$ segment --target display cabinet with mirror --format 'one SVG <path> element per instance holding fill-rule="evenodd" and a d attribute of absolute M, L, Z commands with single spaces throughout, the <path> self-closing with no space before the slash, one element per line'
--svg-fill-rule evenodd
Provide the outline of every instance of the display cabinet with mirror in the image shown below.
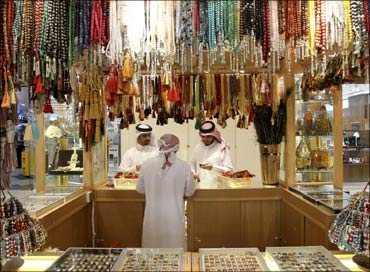
<path fill-rule="evenodd" d="M 83 186 L 83 152 L 81 140 L 79 139 L 78 128 L 78 122 L 74 121 L 72 108 L 66 105 L 58 105 L 58 107 L 54 113 L 45 114 L 44 118 L 45 130 L 45 145 L 46 167 L 45 186 Z"/>
<path fill-rule="evenodd" d="M 344 182 L 365 182 L 368 180 L 369 176 L 370 150 L 369 139 L 370 130 L 343 130 L 343 166 Z"/>
<path fill-rule="evenodd" d="M 331 102 L 325 99 L 312 99 L 308 101 L 296 100 L 296 147 L 296 182 L 333 182 L 333 167 L 334 145 L 333 130 L 332 126 L 333 122 L 333 106 Z"/>
<path fill-rule="evenodd" d="M 286 168 L 288 178 L 287 181 L 288 186 L 291 191 L 298 192 L 306 199 L 316 204 L 321 204 L 318 200 L 308 196 L 313 192 L 322 194 L 326 196 L 333 195 L 335 191 L 342 190 L 343 183 L 342 174 L 343 165 L 342 162 L 342 126 L 341 122 L 342 118 L 341 87 L 327 88 L 321 90 L 312 88 L 307 91 L 302 88 L 302 75 L 295 75 L 295 95 L 288 103 L 287 139 L 288 151 L 288 158 L 291 157 L 290 163 L 293 167 Z M 341 209 L 337 204 L 333 205 L 322 205 L 334 211 Z M 301 186 L 307 186 L 308 191 L 301 192 Z M 325 200 L 330 198 L 321 198 Z M 329 203 L 326 200 L 324 204 Z M 338 197 L 336 194 L 336 201 Z"/>
<path fill-rule="evenodd" d="M 334 118 L 333 105 L 333 100 L 327 91 L 323 90 L 305 100 L 299 99 L 295 99 L 296 133 L 295 145 L 296 151 L 296 182 L 320 182 L 333 183 L 333 177 L 334 143 L 333 122 Z"/>
<path fill-rule="evenodd" d="M 370 105 L 369 84 L 345 84 L 343 87 L 343 133 L 342 137 L 343 143 L 343 179 L 345 183 L 357 186 L 365 186 L 366 183 L 369 177 L 370 151 L 370 124 L 369 119 Z"/>
<path fill-rule="evenodd" d="M 31 161 L 34 161 L 34 173 L 31 190 L 27 192 L 13 192 L 18 197 L 27 210 L 37 217 L 41 217 L 48 212 L 63 204 L 84 191 L 83 168 L 83 151 L 81 142 L 78 132 L 78 122 L 74 122 L 72 106 L 64 104 L 58 104 L 52 100 L 53 113 L 35 113 L 35 119 L 40 131 L 40 137 L 29 142 L 30 147 Z"/>

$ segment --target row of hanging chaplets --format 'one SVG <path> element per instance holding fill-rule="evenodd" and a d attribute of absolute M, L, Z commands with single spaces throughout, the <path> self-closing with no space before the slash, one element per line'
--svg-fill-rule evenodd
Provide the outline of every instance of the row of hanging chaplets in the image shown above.
<path fill-rule="evenodd" d="M 193 58 L 184 57 L 185 47 L 190 47 L 193 55 L 198 55 L 200 64 L 202 56 L 199 51 L 207 51 L 210 59 L 218 59 L 216 52 L 219 48 L 222 56 L 225 50 L 240 53 L 233 55 L 241 64 L 249 60 L 256 66 L 267 63 L 272 68 L 272 72 L 279 72 L 280 60 L 285 59 L 288 69 L 291 63 L 311 58 L 312 67 L 326 66 L 326 53 L 344 51 L 344 65 L 353 67 L 353 63 L 348 63 L 350 53 L 354 56 L 352 62 L 358 62 L 361 68 L 358 73 L 363 76 L 368 69 L 363 69 L 368 63 L 369 12 L 368 1 L 309 1 L 305 0 L 289 1 L 250 0 L 230 1 L 219 0 L 213 1 L 146 1 L 74 0 L 52 1 L 45 0 L 23 1 L 10 0 L 1 2 L 1 30 L 4 35 L 0 42 L 1 67 L 5 64 L 15 80 L 19 77 L 22 81 L 34 86 L 37 97 L 46 96 L 49 90 L 57 101 L 62 102 L 70 99 L 71 88 L 68 70 L 70 65 L 78 61 L 84 49 L 90 48 L 108 56 L 113 64 L 125 55 L 122 49 L 129 48 L 137 57 L 137 61 L 147 66 L 147 70 L 163 57 L 171 62 L 180 63 L 181 67 L 192 67 L 184 71 L 192 71 Z M 131 18 L 129 11 L 137 11 L 135 18 Z M 139 26 L 137 32 L 134 26 Z"/>
<path fill-rule="evenodd" d="M 92 1 L 66 0 L 57 1 L 43 0 L 28 1 L 24 0 L 9 0 L 0 2 L 0 30 L 1 34 L 0 45 L 0 59 L 1 77 L 5 69 L 13 78 L 17 87 L 20 81 L 30 86 L 30 100 L 34 101 L 34 108 L 37 112 L 52 113 L 51 96 L 59 103 L 72 103 L 72 96 L 76 97 L 74 103 L 78 105 L 78 90 L 76 86 L 78 81 L 78 74 L 70 70 L 73 66 L 81 62 L 82 55 L 85 49 L 102 57 L 93 61 L 103 67 L 103 56 L 102 52 L 109 42 L 110 36 L 109 10 L 110 0 L 96 0 Z M 3 102 L 4 86 L 2 79 L 0 86 L 0 101 Z M 9 119 L 6 115 L 10 110 L 2 110 L 2 118 Z M 92 100 L 102 100 L 94 93 Z M 71 74 L 75 74 L 72 79 Z"/>
<path fill-rule="evenodd" d="M 245 62 L 248 55 L 256 66 L 267 63 L 273 67 L 272 72 L 279 71 L 280 60 L 284 59 L 290 68 L 290 63 L 310 58 L 314 66 L 317 59 L 323 58 L 322 67 L 326 65 L 326 52 L 338 53 L 345 50 L 344 58 L 348 67 L 348 57 L 352 51 L 355 61 L 368 64 L 368 54 L 369 10 L 367 0 L 355 1 L 309 1 L 305 0 L 287 1 L 251 0 L 229 1 L 220 0 L 212 1 L 146 1 L 74 0 L 52 1 L 45 0 L 23 1 L 9 0 L 1 2 L 1 14 L 0 23 L 4 38 L 0 40 L 1 67 L 5 63 L 13 78 L 20 78 L 25 82 L 39 87 L 37 93 L 41 95 L 44 89 L 50 89 L 53 96 L 60 102 L 68 100 L 71 90 L 69 84 L 68 66 L 76 62 L 84 49 L 91 48 L 109 55 L 111 63 L 118 61 L 126 47 L 138 54 L 138 61 L 145 61 L 147 69 L 163 55 L 168 59 L 189 67 L 192 62 L 181 56 L 182 48 L 190 46 L 194 55 L 199 54 L 199 50 L 208 51 L 212 56 L 216 49 L 244 52 L 239 62 Z M 129 11 L 137 11 L 135 18 L 131 18 Z M 135 32 L 135 25 L 140 28 Z"/>
<path fill-rule="evenodd" d="M 86 151 L 90 150 L 91 146 L 101 141 L 101 138 L 104 133 L 104 117 L 105 113 L 103 99 L 103 93 L 105 85 L 105 77 L 101 67 L 100 67 L 91 61 L 87 64 L 87 53 L 82 59 L 82 70 L 79 74 L 78 87 L 78 97 L 81 104 L 79 115 L 79 135 L 82 140 Z"/>
<path fill-rule="evenodd" d="M 275 112 L 280 102 L 280 98 L 284 96 L 284 91 L 279 89 L 279 76 L 275 74 L 260 73 L 256 74 L 228 74 L 214 73 L 192 74 L 180 74 L 176 75 L 172 72 L 155 75 L 142 75 L 135 80 L 135 94 L 130 94 L 126 91 L 122 91 L 117 83 L 123 79 L 116 76 L 121 74 L 111 72 L 106 85 L 106 101 L 109 106 L 109 117 L 112 121 L 116 117 L 121 118 L 121 128 L 128 128 L 129 124 L 135 123 L 135 111 L 141 121 L 150 116 L 157 119 L 157 125 L 164 125 L 168 123 L 167 118 L 173 118 L 175 122 L 181 124 L 196 117 L 196 129 L 207 118 L 211 119 L 215 118 L 221 127 L 226 127 L 226 119 L 239 117 L 237 127 L 246 129 L 253 120 L 253 105 L 270 105 Z M 115 98 L 111 100 L 113 94 Z M 122 86 L 129 83 L 125 82 Z"/>

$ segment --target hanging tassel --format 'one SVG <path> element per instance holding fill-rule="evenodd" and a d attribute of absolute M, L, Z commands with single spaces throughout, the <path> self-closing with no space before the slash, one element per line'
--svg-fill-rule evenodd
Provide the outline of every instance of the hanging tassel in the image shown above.
<path fill-rule="evenodd" d="M 0 140 L 0 148 L 1 146 L 0 153 L 0 161 L 3 161 L 5 158 L 5 148 L 7 140 L 6 137 L 1 137 Z"/>
<path fill-rule="evenodd" d="M 82 84 L 84 83 L 79 82 L 78 84 L 79 88 L 78 86 L 79 101 L 83 103 L 85 100 L 86 89 L 86 85 Z"/>
<path fill-rule="evenodd" d="M 200 129 L 201 125 L 200 119 L 198 116 L 196 117 L 195 128 L 196 130 Z"/>
<path fill-rule="evenodd" d="M 12 89 L 11 92 L 11 105 L 17 105 L 18 101 L 18 97 L 14 89 Z"/>
<path fill-rule="evenodd" d="M 96 90 L 95 92 L 92 93 L 92 98 L 90 100 L 91 104 L 90 102 L 90 119 L 100 119 L 99 108 L 97 94 Z"/>
<path fill-rule="evenodd" d="M 145 118 L 149 118 L 147 117 L 151 114 L 151 110 L 152 111 L 150 106 L 149 106 L 144 110 L 144 114 Z"/>
<path fill-rule="evenodd" d="M 139 119 L 140 121 L 144 121 L 145 116 L 144 115 L 144 111 L 141 109 L 140 108 L 139 115 Z"/>
<path fill-rule="evenodd" d="M 40 137 L 40 132 L 38 124 L 36 119 L 34 120 L 33 120 L 31 124 L 32 132 L 32 138 L 35 139 L 39 139 Z"/>
<path fill-rule="evenodd" d="M 90 92 L 87 92 L 85 97 L 84 112 L 84 121 L 88 121 L 90 118 Z"/>
<path fill-rule="evenodd" d="M 5 90 L 4 94 L 2 99 L 1 108 L 9 109 L 11 106 L 11 99 L 9 95 L 7 90 Z"/>
<path fill-rule="evenodd" d="M 9 96 L 8 89 L 8 80 L 7 73 L 8 72 L 4 71 L 4 79 L 5 83 L 4 90 L 4 94 L 2 99 L 1 108 L 10 109 L 11 105 L 11 97 Z"/>
<path fill-rule="evenodd" d="M 35 93 L 37 94 L 41 94 L 45 93 L 45 92 L 44 88 L 42 84 L 42 80 L 41 75 L 39 75 L 35 77 L 34 81 L 35 89 Z"/>
<path fill-rule="evenodd" d="M 0 109 L 0 124 L 5 124 L 7 120 L 7 111 L 9 110 L 1 108 Z"/>
<path fill-rule="evenodd" d="M 1 175 L 1 180 L 0 185 L 5 188 L 9 188 L 10 186 L 10 175 L 5 173 Z"/>
<path fill-rule="evenodd" d="M 17 165 L 17 161 L 15 145 L 14 143 L 7 143 L 5 146 L 5 154 L 4 169 L 3 169 L 5 173 L 10 173 L 16 170 Z"/>
<path fill-rule="evenodd" d="M 32 136 L 32 128 L 30 120 L 30 116 L 27 124 L 27 125 L 25 129 L 24 137 L 24 141 L 31 141 L 33 139 Z"/>
<path fill-rule="evenodd" d="M 53 109 L 51 104 L 50 95 L 50 91 L 49 89 L 48 95 L 47 95 L 43 109 L 43 112 L 46 113 L 53 113 Z"/>
<path fill-rule="evenodd" d="M 123 74 L 122 72 L 123 78 L 122 76 L 123 82 L 127 82 L 131 80 L 133 77 L 134 70 L 133 67 L 131 60 L 131 58 L 128 50 L 127 49 L 125 56 L 123 68 Z"/>
<path fill-rule="evenodd" d="M 122 73 L 122 67 L 119 67 L 116 69 L 117 73 L 117 95 L 122 95 L 124 92 L 124 85 Z"/>
<path fill-rule="evenodd" d="M 240 114 L 237 124 L 237 128 L 242 128 L 242 117 Z"/>
<path fill-rule="evenodd" d="M 101 140 L 101 133 L 100 120 L 96 120 L 95 133 L 95 143 L 99 143 Z"/>
<path fill-rule="evenodd" d="M 247 129 L 248 129 L 249 125 L 249 122 L 248 119 L 249 121 L 248 114 L 246 118 L 243 114 L 243 118 L 244 128 Z"/>

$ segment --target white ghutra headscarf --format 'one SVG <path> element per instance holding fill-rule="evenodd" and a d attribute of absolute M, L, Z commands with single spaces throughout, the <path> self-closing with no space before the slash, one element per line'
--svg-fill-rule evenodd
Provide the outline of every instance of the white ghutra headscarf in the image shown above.
<path fill-rule="evenodd" d="M 150 141 L 149 145 L 156 147 L 155 138 L 152 132 L 152 127 L 150 125 L 144 124 L 138 124 L 136 127 L 136 140 L 142 134 L 146 133 L 150 133 Z"/>
<path fill-rule="evenodd" d="M 165 170 L 172 166 L 172 165 L 176 158 L 176 153 L 179 149 L 179 141 L 178 137 L 172 134 L 164 134 L 158 141 L 159 151 L 159 155 L 163 162 L 161 169 L 161 174 L 163 175 Z"/>

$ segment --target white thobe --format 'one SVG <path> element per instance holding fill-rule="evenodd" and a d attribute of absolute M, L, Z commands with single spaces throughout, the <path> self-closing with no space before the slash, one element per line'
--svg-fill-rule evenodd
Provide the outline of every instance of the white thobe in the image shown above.
<path fill-rule="evenodd" d="M 220 150 L 221 144 L 216 141 L 214 141 L 211 145 L 207 146 L 202 142 L 196 145 L 193 151 L 192 156 L 190 162 L 191 168 L 193 173 L 199 175 L 200 182 L 199 183 L 199 188 L 217 188 L 217 175 L 222 171 L 232 171 L 232 165 L 229 148 L 226 149 L 226 155 L 223 151 Z M 199 164 L 212 164 L 212 170 L 208 170 L 200 168 Z"/>
<path fill-rule="evenodd" d="M 136 166 L 138 165 L 142 165 L 144 161 L 157 155 L 158 153 L 158 148 L 154 146 L 150 145 L 143 146 L 139 144 L 136 144 L 136 146 L 131 148 L 126 152 L 122 158 L 120 165 L 118 169 L 118 172 L 137 172 Z"/>
<path fill-rule="evenodd" d="M 145 193 L 146 204 L 145 208 L 142 239 L 142 247 L 149 248 L 185 248 L 185 226 L 184 203 L 184 196 L 191 196 L 195 190 L 195 182 L 193 179 L 190 166 L 184 161 L 176 158 L 171 166 L 161 176 L 161 169 L 163 162 L 159 155 L 144 162 L 142 166 L 136 188 L 139 193 Z"/>

